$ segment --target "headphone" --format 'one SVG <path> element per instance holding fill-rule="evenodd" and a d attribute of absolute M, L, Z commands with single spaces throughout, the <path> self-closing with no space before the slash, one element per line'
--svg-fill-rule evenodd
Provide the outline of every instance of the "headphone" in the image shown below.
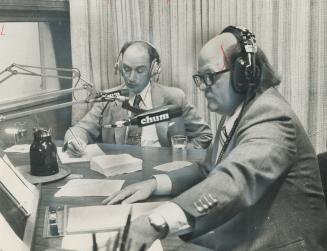
<path fill-rule="evenodd" d="M 115 74 L 117 74 L 118 70 L 122 73 L 122 62 L 123 56 L 127 49 L 132 45 L 138 43 L 143 43 L 147 47 L 149 54 L 150 58 L 152 58 L 150 69 L 151 77 L 154 77 L 154 81 L 157 82 L 159 78 L 159 76 L 161 72 L 161 62 L 159 54 L 157 50 L 154 45 L 144 40 L 136 40 L 134 41 L 130 41 L 125 43 L 122 47 L 118 55 L 115 65 Z"/>
<path fill-rule="evenodd" d="M 241 48 L 241 52 L 236 55 L 232 63 L 231 76 L 231 80 L 232 88 L 238 93 L 242 94 L 246 93 L 250 89 L 255 89 L 259 83 L 261 72 L 260 67 L 256 63 L 256 57 L 257 47 L 256 42 L 255 35 L 247 29 L 243 27 L 239 26 L 228 26 L 220 33 L 232 33 L 236 38 Z"/>

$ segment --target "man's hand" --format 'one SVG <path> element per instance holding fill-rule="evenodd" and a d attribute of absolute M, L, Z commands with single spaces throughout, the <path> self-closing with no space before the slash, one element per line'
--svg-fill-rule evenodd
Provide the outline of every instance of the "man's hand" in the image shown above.
<path fill-rule="evenodd" d="M 136 183 L 128 186 L 122 190 L 109 196 L 104 200 L 103 199 L 102 204 L 107 204 L 111 205 L 120 202 L 123 204 L 127 204 L 142 200 L 144 200 L 150 197 L 153 192 L 155 191 L 157 184 L 156 185 L 156 180 L 153 178 L 148 180 Z"/>
<path fill-rule="evenodd" d="M 64 145 L 65 150 L 70 156 L 75 157 L 80 157 L 85 154 L 85 149 L 87 144 L 81 140 L 75 139 L 70 139 L 72 140 L 68 140 Z"/>
<path fill-rule="evenodd" d="M 129 232 L 128 237 L 128 242 L 132 242 L 129 250 L 134 251 L 136 251 L 141 250 L 141 247 L 146 248 L 142 250 L 147 250 L 147 249 L 151 247 L 151 246 L 155 240 L 159 238 L 159 234 L 150 224 L 147 216 L 141 216 L 137 218 L 131 223 Z"/>

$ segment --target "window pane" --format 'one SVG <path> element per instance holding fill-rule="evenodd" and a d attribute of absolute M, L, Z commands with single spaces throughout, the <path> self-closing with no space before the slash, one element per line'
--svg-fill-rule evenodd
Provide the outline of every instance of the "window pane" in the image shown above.
<path fill-rule="evenodd" d="M 0 49 L 1 53 L 0 72 L 13 63 L 37 66 L 40 66 L 40 55 L 39 32 L 38 23 L 0 23 Z M 41 77 L 15 75 L 0 84 L 0 99 L 3 100 L 9 98 L 14 98 L 37 92 L 41 90 Z M 0 79 L 1 79 L 9 74 L 1 74 Z"/>

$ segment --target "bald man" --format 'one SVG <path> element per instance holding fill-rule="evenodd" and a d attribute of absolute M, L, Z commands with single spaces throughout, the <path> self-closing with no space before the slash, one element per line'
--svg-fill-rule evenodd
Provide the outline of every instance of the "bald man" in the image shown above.
<path fill-rule="evenodd" d="M 256 47 L 254 35 L 245 28 L 229 26 L 220 34 L 206 43 L 200 53 L 198 63 L 198 74 L 193 76 L 196 85 L 203 91 L 208 102 L 209 110 L 223 115 L 214 141 L 209 148 L 204 162 L 196 163 L 168 174 L 164 183 L 157 177 L 130 186 L 104 201 L 111 204 L 119 202 L 128 203 L 148 198 L 151 194 L 164 193 L 178 196 L 155 210 L 149 215 L 137 218 L 131 225 L 130 236 L 135 251 L 143 243 L 150 244 L 156 239 L 165 238 L 168 234 L 181 236 L 185 240 L 190 240 L 214 250 L 225 251 L 276 250 L 290 251 L 301 250 L 319 251 L 327 250 L 326 240 L 327 232 L 327 216 L 316 155 L 308 137 L 299 120 L 288 104 L 275 87 L 281 82 L 262 51 Z"/>
<path fill-rule="evenodd" d="M 124 84 L 110 90 L 112 91 L 127 88 L 130 94 L 129 101 L 129 106 L 135 106 L 146 110 L 167 105 L 176 105 L 182 108 L 183 113 L 182 117 L 171 120 L 170 123 L 166 121 L 138 129 L 134 127 L 110 128 L 104 128 L 103 125 L 112 124 L 118 121 L 127 119 L 134 115 L 123 107 L 121 102 L 96 103 L 84 118 L 66 132 L 65 139 L 65 144 L 68 154 L 77 157 L 83 156 L 87 143 L 100 142 L 115 144 L 128 144 L 159 147 L 171 145 L 170 137 L 175 134 L 187 135 L 189 148 L 207 148 L 212 140 L 212 134 L 210 129 L 206 122 L 198 115 L 194 106 L 189 103 L 182 89 L 160 85 L 157 81 L 159 72 L 160 58 L 155 48 L 150 44 L 144 41 L 133 41 L 125 44 L 120 52 L 118 68 L 119 72 L 124 80 Z"/>

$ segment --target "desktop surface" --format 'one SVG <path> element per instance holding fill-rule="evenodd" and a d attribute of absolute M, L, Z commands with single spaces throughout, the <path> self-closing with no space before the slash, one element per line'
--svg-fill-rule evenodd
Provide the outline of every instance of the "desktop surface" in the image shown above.
<path fill-rule="evenodd" d="M 41 197 L 39 205 L 32 251 L 38 251 L 61 247 L 62 237 L 43 238 L 43 232 L 45 215 L 47 206 L 67 205 L 69 207 L 101 205 L 101 201 L 106 197 L 54 197 L 54 194 L 58 191 L 60 187 L 67 183 L 69 176 L 67 178 L 46 184 L 42 184 L 41 189 Z M 125 145 L 99 144 L 100 148 L 107 154 L 121 154 L 126 153 L 130 154 L 134 157 L 139 158 L 143 160 L 143 170 L 127 174 L 110 177 L 110 179 L 125 179 L 124 186 L 140 181 L 151 178 L 151 176 L 163 172 L 153 169 L 155 166 L 176 160 L 176 155 L 172 155 L 172 148 L 144 147 Z M 105 179 L 105 176 L 90 169 L 90 163 L 58 164 L 62 167 L 69 168 L 72 175 L 81 175 L 85 178 L 92 179 Z M 172 238 L 168 238 L 162 242 L 163 248 L 166 251 L 187 250 L 202 251 L 209 250 L 189 243 L 185 243 L 177 237 Z M 189 161 L 198 161 L 204 158 L 205 154 L 205 150 L 187 149 L 186 159 Z M 9 157 L 15 165 L 25 165 L 29 163 L 29 158 L 28 154 L 10 154 Z M 169 200 L 169 197 L 156 197 L 148 200 L 150 201 Z"/>

